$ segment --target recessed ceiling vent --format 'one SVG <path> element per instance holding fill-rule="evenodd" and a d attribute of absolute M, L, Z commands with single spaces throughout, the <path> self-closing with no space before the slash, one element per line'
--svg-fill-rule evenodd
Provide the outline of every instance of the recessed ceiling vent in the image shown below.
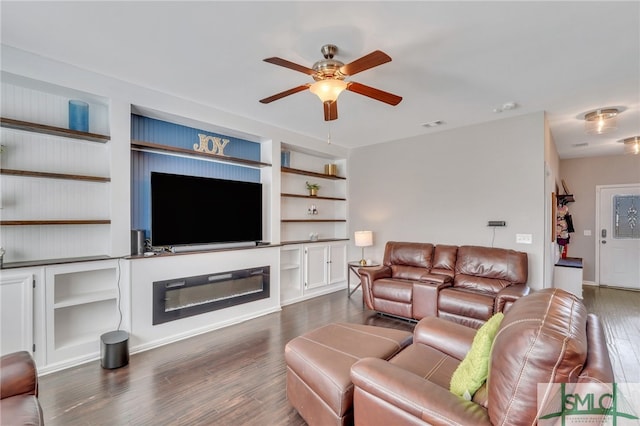
<path fill-rule="evenodd" d="M 423 127 L 430 128 L 437 127 L 441 125 L 445 124 L 444 121 L 440 120 L 435 120 L 437 121 L 433 121 L 422 124 Z"/>

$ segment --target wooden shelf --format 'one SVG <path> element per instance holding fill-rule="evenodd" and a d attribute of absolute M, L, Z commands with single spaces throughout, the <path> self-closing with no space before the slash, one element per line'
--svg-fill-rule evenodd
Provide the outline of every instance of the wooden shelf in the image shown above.
<path fill-rule="evenodd" d="M 281 245 L 294 245 L 298 244 L 315 243 L 324 243 L 328 242 L 345 241 L 349 241 L 349 239 L 347 238 L 326 238 L 324 239 L 319 239 L 315 241 L 312 241 L 308 239 L 304 240 L 299 240 L 283 241 L 282 240 Z"/>
<path fill-rule="evenodd" d="M 304 198 L 307 199 L 316 199 L 331 200 L 342 201 L 346 201 L 346 198 L 331 197 L 317 196 L 312 196 L 299 194 L 283 193 L 280 195 L 283 197 Z"/>
<path fill-rule="evenodd" d="M 346 219 L 284 219 L 280 221 L 283 223 L 310 223 L 329 222 L 346 222 Z"/>
<path fill-rule="evenodd" d="M 314 172 L 304 170 L 285 167 L 281 167 L 281 173 L 288 173 L 301 175 L 314 177 L 335 180 L 346 180 L 346 178 L 344 177 L 337 176 Z"/>
<path fill-rule="evenodd" d="M 0 225 L 5 226 L 19 226 L 42 225 L 92 225 L 109 224 L 112 222 L 109 220 L 1 220 Z"/>
<path fill-rule="evenodd" d="M 219 162 L 228 163 L 261 168 L 262 167 L 270 167 L 271 164 L 250 160 L 222 155 L 199 152 L 183 148 L 176 147 L 138 140 L 131 140 L 131 147 L 138 150 L 154 152 L 160 154 L 186 156 L 197 158 L 213 160 Z"/>
<path fill-rule="evenodd" d="M 73 130 L 69 129 L 46 125 L 17 120 L 3 117 L 0 120 L 1 127 L 33 132 L 38 133 L 82 140 L 96 142 L 105 143 L 110 140 L 110 136 Z"/>
<path fill-rule="evenodd" d="M 27 171 L 23 170 L 5 169 L 1 169 L 0 174 L 7 175 L 20 176 L 24 176 L 40 178 L 61 179 L 82 181 L 99 182 L 109 182 L 112 180 L 107 177 L 89 176 L 83 175 L 67 174 L 44 172 Z"/>

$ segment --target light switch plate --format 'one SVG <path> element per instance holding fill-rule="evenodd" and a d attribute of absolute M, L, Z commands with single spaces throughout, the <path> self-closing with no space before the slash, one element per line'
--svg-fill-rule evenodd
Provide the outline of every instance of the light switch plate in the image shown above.
<path fill-rule="evenodd" d="M 590 236 L 592 235 L 592 231 L 590 230 L 585 229 L 583 235 L 586 236 Z"/>
<path fill-rule="evenodd" d="M 516 234 L 516 243 L 523 244 L 532 244 L 532 234 Z"/>

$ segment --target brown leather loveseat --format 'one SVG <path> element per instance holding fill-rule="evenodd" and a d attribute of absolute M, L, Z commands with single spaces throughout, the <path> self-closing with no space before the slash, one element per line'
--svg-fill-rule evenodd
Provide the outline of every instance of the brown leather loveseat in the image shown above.
<path fill-rule="evenodd" d="M 472 246 L 434 245 L 429 243 L 391 241 L 386 243 L 383 263 L 380 267 L 360 269 L 364 301 L 368 308 L 383 313 L 416 320 L 429 316 L 439 316 L 478 329 L 495 313 L 506 311 L 514 301 L 528 293 L 528 259 L 526 253 L 508 249 Z"/>
<path fill-rule="evenodd" d="M 35 363 L 29 352 L 21 351 L 1 356 L 0 361 L 0 425 L 44 425 L 43 414 L 37 398 L 38 392 L 38 379 Z"/>
<path fill-rule="evenodd" d="M 519 299 L 505 314 L 493 341 L 489 357 L 489 371 L 487 380 L 470 401 L 449 392 L 451 376 L 471 347 L 476 330 L 453 322 L 433 317 L 424 318 L 416 325 L 412 344 L 388 360 L 365 358 L 351 366 L 351 380 L 355 388 L 353 404 L 356 425 L 416 425 L 439 424 L 476 425 L 533 425 L 542 416 L 550 416 L 554 422 L 559 420 L 562 396 L 570 393 L 586 398 L 586 394 L 611 395 L 611 384 L 614 378 L 602 326 L 596 316 L 588 314 L 582 302 L 572 294 L 559 289 L 544 289 Z"/>

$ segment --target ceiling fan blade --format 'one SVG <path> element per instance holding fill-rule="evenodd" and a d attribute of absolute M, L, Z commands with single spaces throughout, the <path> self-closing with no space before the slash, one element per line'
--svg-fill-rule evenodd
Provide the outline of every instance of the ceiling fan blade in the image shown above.
<path fill-rule="evenodd" d="M 277 100 L 282 98 L 302 91 L 308 89 L 311 84 L 305 84 L 279 93 L 266 98 L 260 100 L 261 103 L 266 104 Z"/>
<path fill-rule="evenodd" d="M 325 121 L 330 121 L 335 120 L 338 118 L 337 107 L 337 100 L 335 101 L 330 101 L 324 102 L 324 117 Z"/>
<path fill-rule="evenodd" d="M 350 63 L 345 65 L 340 68 L 340 73 L 351 76 L 358 73 L 374 67 L 391 61 L 392 59 L 386 54 L 379 50 L 373 52 L 360 58 L 355 60 Z"/>
<path fill-rule="evenodd" d="M 271 57 L 263 60 L 266 62 L 277 65 L 297 71 L 310 75 L 314 75 L 317 73 L 313 69 L 297 64 L 281 58 L 275 57 Z"/>
<path fill-rule="evenodd" d="M 394 94 L 387 92 L 371 87 L 355 82 L 348 82 L 347 90 L 369 97 L 374 99 L 394 106 L 400 103 L 403 98 Z"/>

